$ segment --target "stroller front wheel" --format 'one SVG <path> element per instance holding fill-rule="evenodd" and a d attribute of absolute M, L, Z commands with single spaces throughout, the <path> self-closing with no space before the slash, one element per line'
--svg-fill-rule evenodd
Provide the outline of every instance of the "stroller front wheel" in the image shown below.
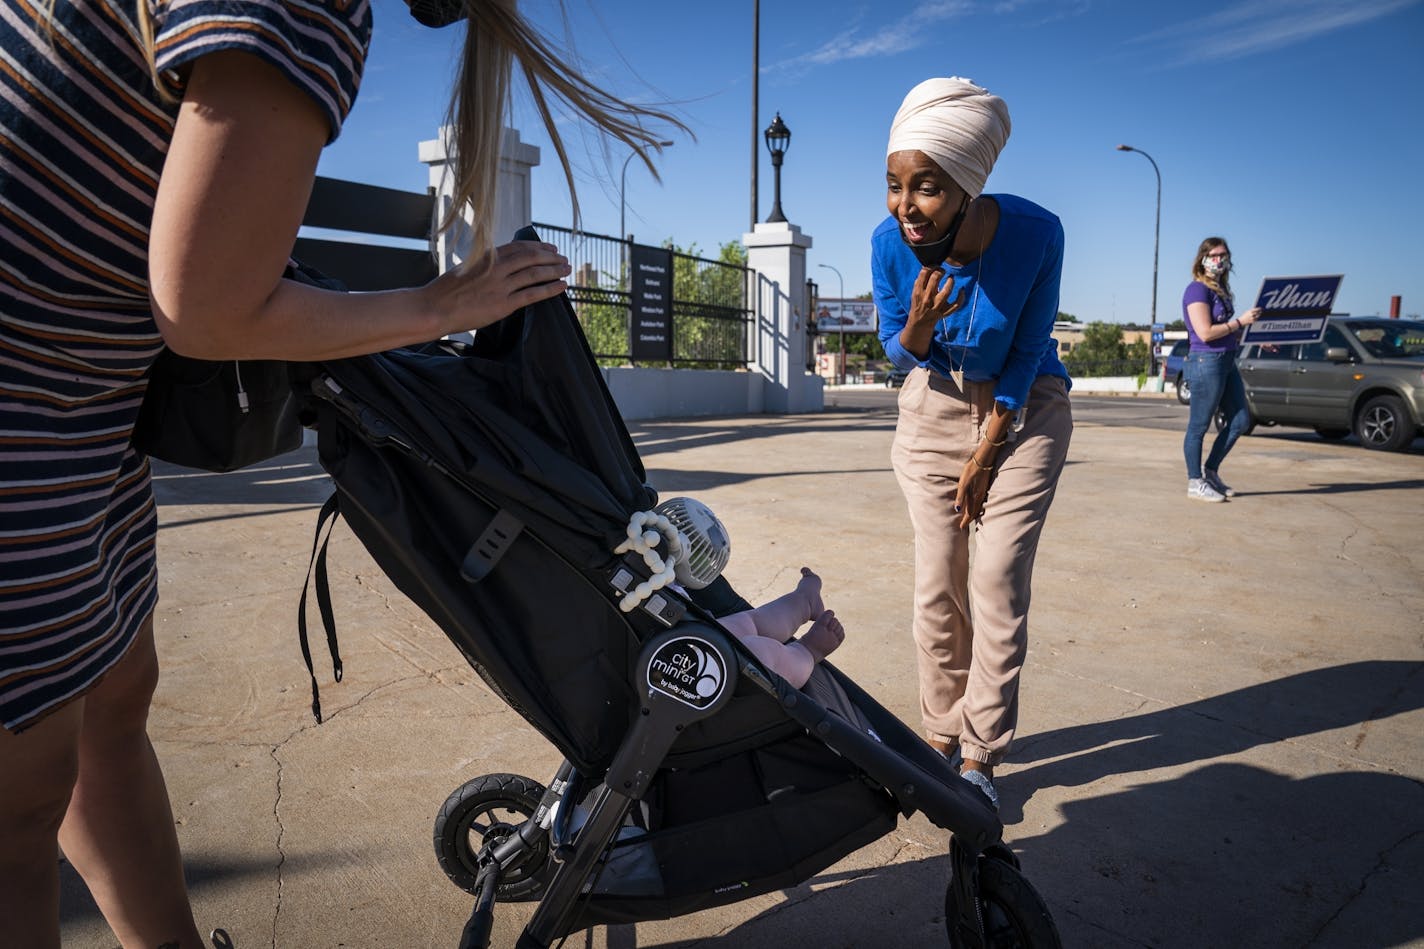
<path fill-rule="evenodd" d="M 480 852 L 483 848 L 506 838 L 516 832 L 521 824 L 535 813 L 545 792 L 544 787 L 534 780 L 516 774 L 494 773 L 470 780 L 451 793 L 442 806 L 434 823 L 434 845 L 439 865 L 451 881 L 470 894 L 476 894 Z M 495 894 L 497 900 L 507 902 L 535 901 L 541 898 L 550 874 L 548 836 L 542 836 L 527 851 L 503 870 Z"/>
<path fill-rule="evenodd" d="M 1019 870 L 1013 854 L 1004 847 L 990 847 L 977 861 L 978 890 L 986 949 L 1061 949 L 1061 939 L 1046 903 Z M 965 949 L 973 943 L 956 932 L 955 925 L 960 913 L 955 885 L 952 880 L 945 895 L 945 918 L 951 949 Z"/>

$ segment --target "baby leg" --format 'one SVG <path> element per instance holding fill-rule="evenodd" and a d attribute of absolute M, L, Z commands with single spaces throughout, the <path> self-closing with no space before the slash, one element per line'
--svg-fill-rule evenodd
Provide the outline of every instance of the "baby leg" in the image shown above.
<path fill-rule="evenodd" d="M 801 578 L 794 590 L 751 611 L 751 615 L 757 634 L 783 643 L 790 639 L 802 625 L 820 616 L 825 609 L 821 594 L 822 579 L 808 568 L 802 567 Z"/>
<path fill-rule="evenodd" d="M 831 610 L 823 611 L 810 628 L 798 641 L 804 645 L 812 655 L 815 661 L 819 662 L 836 649 L 844 640 L 845 632 L 842 624 Z"/>
<path fill-rule="evenodd" d="M 799 689 L 807 682 L 814 668 L 816 660 L 811 651 L 798 641 L 783 644 L 761 636 L 753 636 L 743 640 L 744 645 L 765 667 L 783 678 L 793 687 Z"/>

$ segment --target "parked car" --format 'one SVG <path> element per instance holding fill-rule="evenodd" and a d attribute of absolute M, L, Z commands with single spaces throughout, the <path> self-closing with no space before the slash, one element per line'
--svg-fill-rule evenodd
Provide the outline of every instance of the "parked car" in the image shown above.
<path fill-rule="evenodd" d="M 1185 339 L 1176 341 L 1169 352 L 1163 357 L 1164 373 L 1163 379 L 1174 385 L 1178 401 L 1183 404 L 1190 404 L 1190 388 L 1183 374 L 1185 359 L 1190 347 L 1190 340 Z"/>
<path fill-rule="evenodd" d="M 1330 317 L 1322 341 L 1311 344 L 1277 345 L 1250 344 L 1242 348 L 1238 363 L 1245 386 L 1252 429 L 1256 424 L 1310 427 L 1325 439 L 1340 440 L 1353 433 L 1364 447 L 1377 450 L 1403 450 L 1424 433 L 1424 321 L 1370 317 Z"/>
<path fill-rule="evenodd" d="M 910 371 L 896 367 L 892 367 L 887 374 L 885 383 L 886 387 L 891 389 L 898 388 L 903 385 Z"/>

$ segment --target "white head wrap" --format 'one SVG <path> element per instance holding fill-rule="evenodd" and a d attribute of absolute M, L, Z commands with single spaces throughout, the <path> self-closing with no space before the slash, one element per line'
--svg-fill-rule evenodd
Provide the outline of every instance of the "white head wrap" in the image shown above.
<path fill-rule="evenodd" d="M 1009 135 L 1011 126 L 1007 107 L 1003 100 L 965 78 L 931 78 L 915 86 L 905 98 L 892 123 L 886 157 L 898 151 L 917 150 L 926 154 L 973 198 L 980 194 L 996 160 Z"/>

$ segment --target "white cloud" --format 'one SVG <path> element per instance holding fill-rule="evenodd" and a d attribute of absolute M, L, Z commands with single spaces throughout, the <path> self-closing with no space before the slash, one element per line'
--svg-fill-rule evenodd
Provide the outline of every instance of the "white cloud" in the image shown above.
<path fill-rule="evenodd" d="M 1233 60 L 1299 43 L 1365 22 L 1387 16 L 1416 4 L 1420 0 L 1354 0 L 1342 3 L 1338 0 L 1251 0 L 1138 37 L 1133 42 L 1153 46 L 1166 46 L 1178 50 L 1173 65 Z"/>
<path fill-rule="evenodd" d="M 942 39 L 942 35 L 925 28 L 952 18 L 974 12 L 976 5 L 972 0 L 925 0 L 911 12 L 877 29 L 868 35 L 863 35 L 858 27 L 851 27 L 813 51 L 774 64 L 768 68 L 791 69 L 901 53 Z"/>

